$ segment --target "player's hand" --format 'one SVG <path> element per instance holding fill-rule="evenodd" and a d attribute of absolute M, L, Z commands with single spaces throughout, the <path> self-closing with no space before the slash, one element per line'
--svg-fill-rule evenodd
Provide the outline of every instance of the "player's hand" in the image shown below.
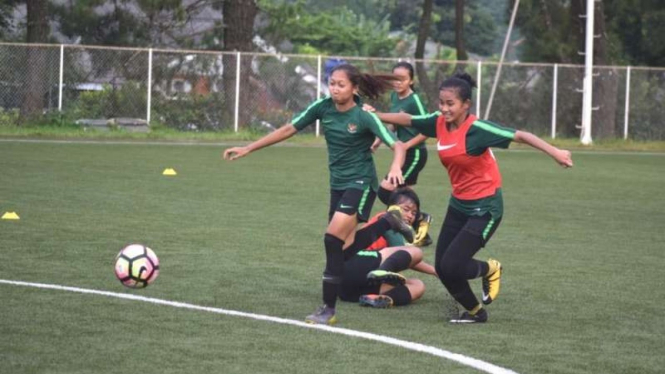
<path fill-rule="evenodd" d="M 245 156 L 249 153 L 249 150 L 245 147 L 231 147 L 233 148 L 226 149 L 223 154 L 223 158 L 226 160 L 232 161 Z"/>
<path fill-rule="evenodd" d="M 570 151 L 566 150 L 557 149 L 557 151 L 554 155 L 554 158 L 557 163 L 565 168 L 569 168 L 573 167 L 573 165 L 572 156 Z"/>
<path fill-rule="evenodd" d="M 369 112 L 374 112 L 377 110 L 374 107 L 366 103 L 364 103 L 362 107 L 363 110 Z"/>
<path fill-rule="evenodd" d="M 398 168 L 394 170 L 392 168 L 386 177 L 386 178 L 391 184 L 395 186 L 399 186 L 404 184 L 404 180 L 401 169 L 399 168 Z"/>
<path fill-rule="evenodd" d="M 380 147 L 381 143 L 382 143 L 380 139 L 377 138 L 370 147 L 370 151 L 373 153 Z"/>
<path fill-rule="evenodd" d="M 413 244 L 420 247 L 425 245 L 426 238 L 429 230 L 432 219 L 431 215 L 425 213 L 419 212 L 418 226 L 416 230 L 416 234 L 414 238 Z"/>

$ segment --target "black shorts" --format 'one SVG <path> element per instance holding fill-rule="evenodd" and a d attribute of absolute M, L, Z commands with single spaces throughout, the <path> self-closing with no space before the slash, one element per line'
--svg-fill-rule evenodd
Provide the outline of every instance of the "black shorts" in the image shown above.
<path fill-rule="evenodd" d="M 343 190 L 331 190 L 330 196 L 329 221 L 331 220 L 335 212 L 338 211 L 350 215 L 357 214 L 358 222 L 367 222 L 371 213 L 373 204 L 377 193 L 368 186 L 363 189 L 350 188 Z"/>
<path fill-rule="evenodd" d="M 358 302 L 361 295 L 370 294 L 378 294 L 380 291 L 380 284 L 369 286 L 366 276 L 370 271 L 378 269 L 381 263 L 381 254 L 377 251 L 361 251 L 344 263 L 343 279 L 341 284 L 339 296 L 342 301 Z"/>
<path fill-rule="evenodd" d="M 418 176 L 420 172 L 425 166 L 427 162 L 428 157 L 428 153 L 426 148 L 422 147 L 410 148 L 412 149 L 407 150 L 405 159 L 404 163 L 402 167 L 402 173 L 404 178 L 405 184 L 409 186 L 417 184 Z"/>

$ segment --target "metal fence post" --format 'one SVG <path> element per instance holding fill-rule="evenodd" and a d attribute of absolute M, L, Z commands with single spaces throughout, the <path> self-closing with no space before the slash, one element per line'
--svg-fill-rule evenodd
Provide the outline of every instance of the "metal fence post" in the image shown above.
<path fill-rule="evenodd" d="M 319 100 L 321 96 L 321 69 L 322 59 L 321 55 L 318 55 L 317 60 L 317 100 Z M 315 134 L 316 132 L 316 137 L 319 137 L 320 133 L 320 122 L 318 119 L 316 122 L 316 127 Z"/>
<path fill-rule="evenodd" d="M 476 109 L 476 114 L 479 118 L 480 117 L 481 103 L 481 91 L 482 83 L 481 85 L 482 73 L 482 62 L 479 60 L 477 63 L 477 79 L 476 77 L 477 84 L 477 88 Z"/>
<path fill-rule="evenodd" d="M 552 109 L 551 132 L 551 137 L 553 140 L 556 136 L 556 124 L 557 102 L 558 80 L 558 64 L 554 64 L 553 73 L 553 84 L 552 105 Z"/>
<path fill-rule="evenodd" d="M 239 103 L 240 97 L 239 99 L 240 87 L 240 71 L 241 55 L 239 51 L 237 52 L 236 73 L 235 102 L 235 106 L 234 131 L 237 133 L 239 130 Z"/>
<path fill-rule="evenodd" d="M 151 105 L 152 71 L 153 49 L 151 47 L 148 51 L 148 70 L 147 87 L 147 91 L 146 120 L 149 126 L 151 118 Z"/>
<path fill-rule="evenodd" d="M 631 71 L 631 67 L 629 66 L 627 67 L 626 86 L 625 108 L 624 119 L 624 140 L 627 140 L 628 136 L 629 114 L 630 93 Z"/>
<path fill-rule="evenodd" d="M 62 43 L 60 46 L 60 51 L 59 72 L 59 83 L 58 92 L 59 90 L 58 99 L 58 111 L 61 112 L 62 110 L 62 104 L 63 82 L 63 77 L 64 55 L 64 46 Z"/>

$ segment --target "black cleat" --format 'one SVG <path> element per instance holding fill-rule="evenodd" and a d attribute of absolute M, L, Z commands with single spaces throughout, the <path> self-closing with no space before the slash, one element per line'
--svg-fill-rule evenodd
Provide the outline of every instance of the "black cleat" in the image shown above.
<path fill-rule="evenodd" d="M 401 209 L 398 205 L 393 205 L 388 208 L 386 213 L 383 217 L 387 220 L 390 225 L 391 229 L 403 235 L 406 241 L 410 243 L 414 241 L 414 234 L 412 229 L 402 218 L 401 213 Z"/>
<path fill-rule="evenodd" d="M 377 294 L 369 294 L 360 296 L 359 301 L 360 306 L 369 306 L 375 308 L 388 308 L 393 306 L 394 304 L 393 300 L 390 296 Z"/>
<path fill-rule="evenodd" d="M 487 322 L 488 318 L 488 314 L 486 310 L 481 308 L 476 314 L 472 314 L 467 311 L 463 312 L 459 318 L 449 320 L 450 323 L 457 323 L 461 324 L 468 323 L 483 323 Z"/>

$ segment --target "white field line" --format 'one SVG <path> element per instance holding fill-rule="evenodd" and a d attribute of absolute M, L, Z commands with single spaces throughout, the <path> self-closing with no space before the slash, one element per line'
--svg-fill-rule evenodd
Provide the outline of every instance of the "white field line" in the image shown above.
<path fill-rule="evenodd" d="M 26 282 L 0 279 L 1 284 L 74 292 L 84 294 L 89 294 L 143 302 L 180 308 L 246 318 L 295 326 L 305 328 L 315 329 L 379 342 L 443 358 L 492 374 L 517 374 L 516 372 L 473 358 L 434 347 L 376 334 L 323 325 L 314 325 L 294 320 L 218 308 L 208 307 L 191 304 L 129 294 L 111 292 L 98 290 L 39 283 Z"/>
<path fill-rule="evenodd" d="M 119 145 L 151 145 L 162 146 L 166 145 L 175 146 L 183 146 L 226 147 L 243 145 L 251 143 L 248 141 L 223 141 L 219 142 L 183 141 L 133 141 L 111 140 L 68 140 L 44 139 L 0 138 L 0 143 L 12 143 L 77 144 L 96 144 Z M 665 157 L 665 152 L 620 151 L 572 150 L 573 155 L 578 154 L 605 155 L 628 155 L 651 156 L 658 156 Z M 291 147 L 314 148 L 324 148 L 327 144 L 306 144 L 285 142 L 272 145 L 271 147 Z M 533 149 L 498 149 L 494 148 L 492 152 L 540 152 Z M 436 151 L 436 145 L 429 145 L 427 150 Z M 379 150 L 388 150 L 388 147 L 380 147 Z"/>

